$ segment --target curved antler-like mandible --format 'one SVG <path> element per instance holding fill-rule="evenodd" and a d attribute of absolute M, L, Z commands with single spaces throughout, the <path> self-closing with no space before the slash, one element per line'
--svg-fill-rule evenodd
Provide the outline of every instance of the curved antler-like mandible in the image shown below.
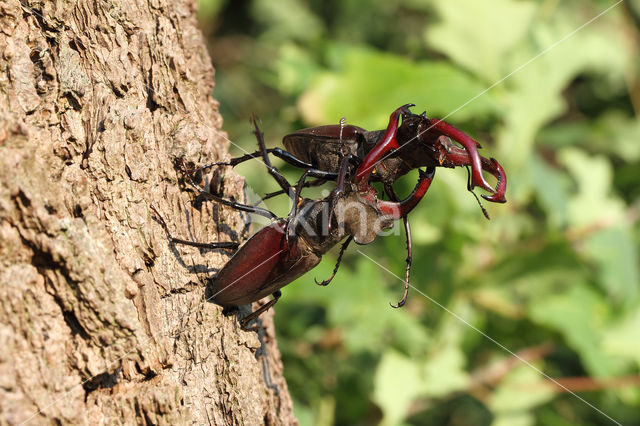
<path fill-rule="evenodd" d="M 489 161 L 485 157 L 481 157 L 483 168 L 496 177 L 497 181 L 495 190 L 495 194 L 490 196 L 482 194 L 481 196 L 486 200 L 491 202 L 504 203 L 506 202 L 505 194 L 507 181 L 505 172 L 501 165 L 492 156 Z"/>
<path fill-rule="evenodd" d="M 433 129 L 439 132 L 443 135 L 451 138 L 463 145 L 469 156 L 469 162 L 465 165 L 470 165 L 472 169 L 472 186 L 478 186 L 492 193 L 496 192 L 488 183 L 484 178 L 482 174 L 482 158 L 479 154 L 477 149 L 482 147 L 478 142 L 460 130 L 440 119 L 431 119 L 429 129 Z"/>
<path fill-rule="evenodd" d="M 387 128 L 382 138 L 370 152 L 366 155 L 356 172 L 354 182 L 362 187 L 368 185 L 369 178 L 376 164 L 390 151 L 399 148 L 396 136 L 399 121 L 401 114 L 408 112 L 410 107 L 415 106 L 415 104 L 405 104 L 392 112 Z"/>
<path fill-rule="evenodd" d="M 437 141 L 435 146 L 439 154 L 438 160 L 441 166 L 447 167 L 466 166 L 471 166 L 473 169 L 472 173 L 473 182 L 476 183 L 476 169 L 485 184 L 486 182 L 482 176 L 482 169 L 496 177 L 497 181 L 495 188 L 488 186 L 493 195 L 482 195 L 483 198 L 490 202 L 505 203 L 506 201 L 505 195 L 507 180 L 504 170 L 500 164 L 493 158 L 488 159 L 479 155 L 475 147 L 471 150 L 461 148 L 452 143 L 446 136 L 441 136 Z M 480 166 L 473 168 L 476 163 Z M 474 142 L 471 138 L 467 136 L 468 139 Z M 457 139 L 458 142 L 462 143 Z"/>

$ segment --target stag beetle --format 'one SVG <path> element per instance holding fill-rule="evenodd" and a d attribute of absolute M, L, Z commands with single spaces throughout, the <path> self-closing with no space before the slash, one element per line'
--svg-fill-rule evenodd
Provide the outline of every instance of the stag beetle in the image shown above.
<path fill-rule="evenodd" d="M 506 176 L 500 164 L 493 158 L 488 159 L 479 155 L 478 150 L 480 146 L 476 141 L 455 127 L 441 120 L 427 118 L 426 113 L 414 114 L 408 109 L 415 104 L 406 104 L 393 111 L 386 130 L 367 131 L 359 126 L 339 124 L 322 126 L 301 130 L 285 136 L 282 141 L 286 149 L 276 148 L 269 149 L 263 148 L 255 152 L 224 162 L 211 163 L 185 172 L 190 173 L 216 166 L 233 166 L 257 157 L 264 157 L 270 153 L 282 159 L 289 164 L 306 170 L 318 180 L 307 182 L 304 186 L 320 184 L 337 178 L 341 161 L 347 154 L 356 159 L 353 166 L 358 168 L 354 175 L 354 182 L 361 191 L 368 191 L 373 180 L 383 183 L 385 192 L 392 201 L 399 201 L 392 186 L 397 179 L 414 169 L 422 167 L 442 167 L 471 166 L 468 190 L 478 185 L 493 195 L 482 195 L 487 201 L 505 203 Z M 405 303 L 408 290 L 412 257 L 411 229 L 407 215 L 403 217 L 406 238 L 407 252 L 405 275 L 405 292 L 402 299 L 395 307 L 401 306 Z M 240 205 L 211 194 L 211 198 L 232 207 L 274 218 L 273 214 L 259 207 Z M 482 170 L 486 170 L 497 178 L 496 189 L 492 188 L 483 177 Z M 337 266 L 330 278 L 321 282 L 315 281 L 320 285 L 327 285 L 337 272 Z M 286 192 L 282 189 L 264 196 L 262 200 Z M 346 241 L 338 257 L 338 263 L 351 240 Z M 461 144 L 463 149 L 456 145 L 451 139 Z M 481 206 L 484 214 L 488 218 L 487 211 Z"/>
<path fill-rule="evenodd" d="M 325 171 L 305 170 L 294 189 L 270 162 L 262 135 L 254 118 L 253 123 L 263 161 L 284 192 L 291 196 L 294 205 L 287 218 L 277 218 L 246 241 L 213 280 L 208 299 L 224 307 L 226 312 L 261 299 L 269 294 L 273 295 L 273 299 L 242 320 L 242 327 L 246 329 L 247 324 L 275 304 L 281 295 L 280 289 L 316 266 L 327 251 L 345 238 L 333 275 L 323 283 L 327 285 L 338 269 L 343 252 L 351 240 L 359 244 L 369 244 L 382 230 L 390 228 L 395 220 L 406 217 L 425 195 L 434 177 L 435 166 L 428 167 L 426 172 L 419 169 L 419 180 L 413 192 L 403 201 L 384 201 L 378 199 L 376 190 L 363 180 L 361 169 L 367 163 L 363 162 L 352 177 L 349 172 L 354 155 L 348 154 L 340 161 L 335 189 L 325 198 L 313 200 L 300 197 L 307 176 L 321 177 L 326 176 Z M 150 206 L 172 242 L 206 248 L 234 248 L 236 243 L 197 243 L 172 237 L 164 220 L 154 207 Z M 214 199 L 219 198 L 199 188 L 186 173 L 189 183 L 205 196 Z M 243 209 L 253 207 L 231 202 L 230 206 Z M 402 303 L 406 299 L 406 290 Z"/>
<path fill-rule="evenodd" d="M 340 161 L 347 153 L 369 163 L 360 168 L 359 181 L 380 181 L 386 186 L 390 186 L 400 177 L 412 170 L 420 167 L 437 166 L 452 168 L 458 166 L 472 166 L 470 187 L 479 186 L 494 195 L 482 195 L 487 201 L 505 203 L 506 177 L 503 169 L 495 159 L 487 159 L 479 155 L 480 144 L 460 130 L 440 119 L 428 119 L 426 113 L 414 114 L 408 109 L 415 104 L 406 104 L 396 109 L 391 115 L 387 128 L 383 130 L 369 131 L 355 125 L 326 125 L 300 130 L 285 136 L 282 141 L 286 149 L 276 148 L 266 149 L 267 153 L 271 153 L 295 167 L 314 171 L 314 175 L 323 179 L 336 180 Z M 261 150 L 226 161 L 207 164 L 189 172 L 217 166 L 234 166 L 251 159 L 262 156 Z M 486 170 L 497 178 L 496 188 L 491 188 L 482 175 L 482 170 Z M 451 139 L 461 144 L 463 149 L 454 144 Z M 398 127 L 400 116 L 403 122 Z M 283 192 L 279 191 L 270 195 L 276 195 Z M 304 186 L 313 185 L 312 181 Z"/>

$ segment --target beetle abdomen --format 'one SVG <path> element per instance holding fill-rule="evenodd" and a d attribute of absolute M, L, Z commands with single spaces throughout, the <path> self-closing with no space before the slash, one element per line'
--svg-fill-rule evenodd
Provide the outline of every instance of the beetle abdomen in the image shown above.
<path fill-rule="evenodd" d="M 302 275 L 317 265 L 321 258 L 311 252 L 301 240 L 294 238 L 287 245 L 286 234 L 286 219 L 280 219 L 259 231 L 250 238 L 227 263 L 214 279 L 209 300 L 223 306 L 241 306 L 258 300 L 274 292 Z"/>

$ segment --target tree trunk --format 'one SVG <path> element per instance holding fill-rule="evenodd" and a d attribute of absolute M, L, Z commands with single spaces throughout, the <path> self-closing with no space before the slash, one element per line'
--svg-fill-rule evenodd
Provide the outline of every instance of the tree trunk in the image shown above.
<path fill-rule="evenodd" d="M 183 156 L 196 164 L 225 158 L 227 146 L 216 101 L 212 99 L 213 70 L 194 17 L 196 1 L 140 0 L 121 2 L 103 0 L 11 1 L 0 2 L 0 293 L 0 423 L 136 423 L 295 424 L 275 337 L 271 312 L 263 316 L 261 333 L 240 331 L 236 317 L 222 317 L 221 308 L 205 301 L 205 282 L 229 259 L 229 250 L 202 250 L 172 246 L 148 207 L 151 203 L 162 213 L 173 235 L 200 241 L 231 241 L 244 237 L 244 215 L 211 203 L 193 204 L 194 194 L 179 187 L 174 160 Z M 242 199 L 243 180 L 230 172 L 219 185 L 224 194 Z"/>

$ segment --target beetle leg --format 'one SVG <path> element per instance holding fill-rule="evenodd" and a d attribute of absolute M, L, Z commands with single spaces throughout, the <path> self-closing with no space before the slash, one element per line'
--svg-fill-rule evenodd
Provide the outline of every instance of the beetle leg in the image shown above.
<path fill-rule="evenodd" d="M 262 158 L 262 151 L 256 151 L 252 153 L 248 153 L 244 155 L 239 157 L 233 158 L 227 161 L 207 163 L 207 164 L 191 169 L 186 169 L 184 170 L 186 173 L 193 174 L 200 171 L 215 167 L 223 166 L 227 166 L 234 167 L 239 164 L 255 158 Z M 270 152 L 274 149 L 269 149 L 266 151 Z"/>
<path fill-rule="evenodd" d="M 262 152 L 262 157 L 263 161 L 267 168 L 270 175 L 274 178 L 281 188 L 282 190 L 291 195 L 291 186 L 284 176 L 274 167 L 271 164 L 266 147 L 263 136 L 259 129 L 255 115 L 252 115 L 251 119 L 254 126 L 254 133 L 257 139 L 260 151 Z"/>
<path fill-rule="evenodd" d="M 305 188 L 310 187 L 314 187 L 322 185 L 328 181 L 324 179 L 316 179 L 316 180 L 305 182 L 303 186 Z M 258 205 L 264 201 L 271 198 L 285 193 L 281 190 L 273 192 L 269 193 L 268 193 L 257 202 L 253 205 Z"/>
<path fill-rule="evenodd" d="M 410 270 L 412 262 L 412 250 L 411 231 L 408 216 L 403 216 L 403 223 L 405 231 L 407 251 L 404 294 L 402 298 L 396 305 L 389 303 L 393 308 L 397 308 L 401 307 L 405 304 L 408 294 L 410 278 Z M 385 191 L 388 195 L 392 201 L 398 201 L 397 196 L 391 185 L 385 185 Z"/>
<path fill-rule="evenodd" d="M 415 105 L 413 104 L 407 104 L 398 108 L 392 113 L 386 130 L 382 138 L 370 152 L 366 156 L 357 170 L 355 181 L 356 184 L 364 185 L 368 183 L 369 178 L 377 162 L 387 153 L 391 150 L 399 148 L 396 138 L 396 134 L 400 115 L 406 111 L 410 107 Z"/>
<path fill-rule="evenodd" d="M 346 176 L 348 169 L 349 163 L 354 156 L 351 153 L 342 158 L 340 166 L 340 170 L 337 181 L 336 188 L 330 193 L 329 198 L 330 200 L 327 232 L 329 236 L 331 233 L 333 215 L 337 201 L 340 198 L 344 195 L 345 181 Z"/>
<path fill-rule="evenodd" d="M 314 280 L 317 285 L 323 286 L 327 286 L 332 280 L 336 274 L 339 268 L 343 255 L 349 244 L 354 237 L 350 235 L 344 243 L 342 244 L 337 261 L 331 276 L 327 279 L 319 282 L 315 277 Z"/>
<path fill-rule="evenodd" d="M 301 176 L 298 181 L 294 190 L 294 195 L 292 208 L 288 217 L 293 218 L 298 212 L 299 202 L 302 189 L 305 185 L 305 181 L 308 175 L 309 175 L 309 171 L 307 169 Z"/>
<path fill-rule="evenodd" d="M 263 313 L 277 303 L 282 294 L 280 290 L 278 290 L 272 294 L 273 299 L 268 302 L 241 320 L 241 328 L 246 331 L 253 331 L 247 327 L 247 325 L 253 320 L 259 317 Z"/>
<path fill-rule="evenodd" d="M 190 174 L 185 171 L 187 178 L 187 183 L 197 191 L 200 195 L 224 205 L 231 207 L 238 210 L 256 214 L 266 217 L 269 219 L 273 219 L 278 218 L 276 214 L 264 208 L 242 204 L 235 201 L 224 198 L 211 193 L 204 190 L 194 183 Z M 182 159 L 182 165 L 184 171 L 184 159 Z"/>
<path fill-rule="evenodd" d="M 408 215 L 411 210 L 415 207 L 424 196 L 429 188 L 435 174 L 435 167 L 428 167 L 426 173 L 419 169 L 420 178 L 413 192 L 405 199 L 399 202 L 378 201 L 378 206 L 383 213 L 390 216 L 395 219 L 399 219 Z"/>
<path fill-rule="evenodd" d="M 263 155 L 263 150 L 259 150 L 252 153 L 248 153 L 242 156 L 230 159 L 231 160 L 220 162 L 214 162 L 203 165 L 196 168 L 185 170 L 189 173 L 193 173 L 214 167 L 221 166 L 227 166 L 234 167 L 249 160 L 257 158 L 261 158 Z M 272 154 L 294 167 L 302 169 L 313 169 L 313 165 L 305 162 L 301 160 L 292 154 L 278 147 L 274 148 L 265 149 L 268 154 Z M 329 177 L 329 179 L 334 179 L 338 174 L 319 170 L 317 172 L 328 174 L 333 176 L 333 178 Z"/>
<path fill-rule="evenodd" d="M 317 178 L 315 181 L 305 182 L 304 187 L 312 187 L 319 186 L 325 183 L 330 180 L 337 180 L 339 174 L 334 172 L 325 171 L 318 169 L 312 168 L 308 168 L 306 171 L 308 172 L 308 176 Z M 259 200 L 256 204 L 259 204 L 265 200 L 285 193 L 285 190 L 278 190 L 267 194 Z"/>
<path fill-rule="evenodd" d="M 239 243 L 235 242 L 223 242 L 203 243 L 192 241 L 180 239 L 173 237 L 170 232 L 166 223 L 163 218 L 153 205 L 149 205 L 150 209 L 154 212 L 158 221 L 161 225 L 165 231 L 170 242 L 176 244 L 181 244 L 200 248 L 211 249 L 236 249 L 239 247 Z"/>
<path fill-rule="evenodd" d="M 310 176 L 331 180 L 336 179 L 338 174 L 334 172 L 326 171 L 315 168 L 312 164 L 304 162 L 296 157 L 292 154 L 278 147 L 268 151 L 272 152 L 275 156 L 283 160 L 294 167 L 302 169 L 306 169 L 311 170 Z"/>
<path fill-rule="evenodd" d="M 291 210 L 289 214 L 289 219 L 286 226 L 286 236 L 287 244 L 289 244 L 289 239 L 295 237 L 294 231 L 295 223 L 295 219 L 298 213 L 299 205 L 300 194 L 304 186 L 305 180 L 309 173 L 308 169 L 302 174 L 297 183 L 294 192 L 293 201 Z"/>
<path fill-rule="evenodd" d="M 315 168 L 306 169 L 307 176 L 318 178 L 316 180 L 304 183 L 303 187 L 312 187 L 319 186 L 325 183 L 329 180 L 336 180 L 338 176 L 338 173 L 323 171 Z M 267 194 L 256 202 L 254 205 L 258 205 L 264 201 L 271 198 L 285 193 L 285 190 L 279 190 Z"/>
<path fill-rule="evenodd" d="M 284 160 L 295 167 L 314 170 L 316 177 L 323 178 L 331 178 L 337 174 L 316 169 L 312 165 L 301 160 L 280 148 L 267 149 L 262 133 L 259 129 L 255 115 L 251 115 L 251 120 L 254 127 L 254 133 L 258 142 L 259 150 L 255 152 L 246 154 L 240 157 L 235 158 L 225 162 L 220 162 L 210 163 L 194 169 L 189 169 L 185 167 L 183 161 L 183 170 L 189 175 L 201 170 L 216 166 L 230 166 L 235 167 L 236 165 L 254 158 L 261 157 L 268 170 L 269 174 L 274 178 L 284 193 L 290 193 L 291 186 L 284 176 L 271 163 L 268 154 L 271 153 Z"/>

